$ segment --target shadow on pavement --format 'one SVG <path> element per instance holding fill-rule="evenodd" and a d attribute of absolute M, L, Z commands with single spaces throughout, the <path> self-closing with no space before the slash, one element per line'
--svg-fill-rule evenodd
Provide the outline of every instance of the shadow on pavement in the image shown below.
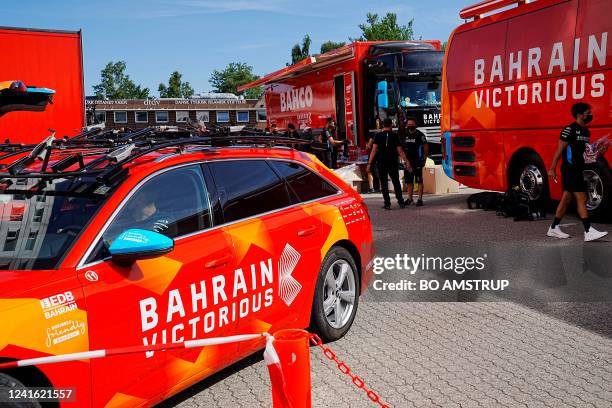
<path fill-rule="evenodd" d="M 238 372 L 263 360 L 263 355 L 261 351 L 259 351 L 239 361 L 216 373 L 191 386 L 187 389 L 162 402 L 155 407 L 159 408 L 171 408 L 195 396 L 210 387 L 222 381 Z"/>
<path fill-rule="evenodd" d="M 370 286 L 365 301 L 470 302 L 512 302 L 607 337 L 612 337 L 612 244 L 610 239 L 588 243 L 582 242 L 582 224 L 572 215 L 564 218 L 565 228 L 572 236 L 570 240 L 558 240 L 544 236 L 551 220 L 515 222 L 511 219 L 497 216 L 494 211 L 466 210 L 466 200 L 469 194 L 455 194 L 450 196 L 426 197 L 426 206 L 418 209 L 414 207 L 402 210 L 386 211 L 379 208 L 379 197 L 367 196 L 376 244 L 377 256 L 388 257 L 407 254 L 411 257 L 486 257 L 486 268 L 479 272 L 459 276 L 453 272 L 443 272 L 420 269 L 412 275 L 399 268 L 388 269 L 374 278 L 389 282 L 431 280 L 443 281 L 480 280 L 508 280 L 510 284 L 506 291 L 455 290 L 415 291 L 395 290 L 376 291 Z"/>

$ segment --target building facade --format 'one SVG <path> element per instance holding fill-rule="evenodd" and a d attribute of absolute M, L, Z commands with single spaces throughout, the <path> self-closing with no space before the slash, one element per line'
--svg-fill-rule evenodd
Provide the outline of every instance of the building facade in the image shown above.
<path fill-rule="evenodd" d="M 152 126 L 179 126 L 190 121 L 199 121 L 209 124 L 226 126 L 243 125 L 264 128 L 266 123 L 266 112 L 263 98 L 259 100 L 251 99 L 242 99 L 235 97 L 215 98 L 157 99 L 122 100 L 99 100 L 87 97 L 86 101 L 87 119 L 88 124 L 104 123 L 107 129 L 119 129 L 124 128 L 139 129 Z"/>

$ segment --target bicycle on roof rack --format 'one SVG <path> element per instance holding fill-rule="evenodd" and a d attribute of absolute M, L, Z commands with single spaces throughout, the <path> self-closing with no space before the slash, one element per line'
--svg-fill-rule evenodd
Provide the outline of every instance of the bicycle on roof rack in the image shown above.
<path fill-rule="evenodd" d="M 255 129 L 243 129 L 238 132 L 217 126 L 214 130 L 204 131 L 190 127 L 150 127 L 135 131 L 124 131 L 97 129 L 87 131 L 69 138 L 56 139 L 53 134 L 37 145 L 0 144 L 0 190 L 5 191 L 13 184 L 11 179 L 42 179 L 30 190 L 33 194 L 37 188 L 41 189 L 54 179 L 61 179 L 81 177 L 95 177 L 97 184 L 109 186 L 127 175 L 128 170 L 124 165 L 158 150 L 176 148 L 180 154 L 188 146 L 200 146 L 213 148 L 232 146 L 252 146 L 263 147 L 307 145 L 312 141 L 283 137 L 271 136 Z M 51 163 L 51 157 L 56 151 L 62 155 Z M 1 163 L 12 157 L 18 157 L 10 163 Z M 109 189 L 94 189 L 103 192 Z"/>

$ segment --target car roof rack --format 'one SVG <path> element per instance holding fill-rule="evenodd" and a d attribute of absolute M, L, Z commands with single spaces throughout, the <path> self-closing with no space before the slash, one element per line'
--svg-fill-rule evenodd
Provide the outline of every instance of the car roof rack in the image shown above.
<path fill-rule="evenodd" d="M 0 164 L 0 191 L 6 191 L 11 184 L 9 179 L 40 179 L 41 186 L 49 180 L 93 176 L 98 183 L 110 185 L 127 175 L 128 169 L 125 165 L 158 150 L 176 148 L 178 152 L 184 152 L 187 146 L 199 146 L 211 148 L 224 147 L 264 147 L 306 145 L 311 144 L 310 140 L 291 138 L 268 134 L 253 128 L 242 128 L 239 132 L 227 127 L 214 126 L 212 131 L 206 130 L 187 124 L 187 127 L 150 127 L 134 131 L 123 131 L 96 129 L 79 134 L 69 138 L 56 139 L 51 135 L 37 145 L 0 144 L 0 161 L 6 162 L 8 158 L 18 156 L 15 160 L 8 164 Z M 50 164 L 53 152 L 59 152 L 65 154 Z M 34 163 L 42 163 L 36 172 L 27 169 Z M 99 156 L 87 162 L 86 157 Z"/>

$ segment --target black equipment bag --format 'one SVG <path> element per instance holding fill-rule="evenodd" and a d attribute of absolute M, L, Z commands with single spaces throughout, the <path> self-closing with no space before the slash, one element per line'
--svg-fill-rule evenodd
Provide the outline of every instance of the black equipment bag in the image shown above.
<path fill-rule="evenodd" d="M 467 200 L 467 205 L 469 209 L 481 209 L 487 211 L 493 210 L 494 211 L 498 211 L 501 201 L 503 194 L 495 192 L 481 192 L 470 195 Z"/>
<path fill-rule="evenodd" d="M 518 186 L 511 188 L 502 196 L 499 208 L 497 212 L 498 215 L 506 217 L 513 217 L 515 221 L 527 220 L 531 221 L 546 218 L 546 212 L 541 202 L 531 200 L 528 194 L 522 192 Z"/>

